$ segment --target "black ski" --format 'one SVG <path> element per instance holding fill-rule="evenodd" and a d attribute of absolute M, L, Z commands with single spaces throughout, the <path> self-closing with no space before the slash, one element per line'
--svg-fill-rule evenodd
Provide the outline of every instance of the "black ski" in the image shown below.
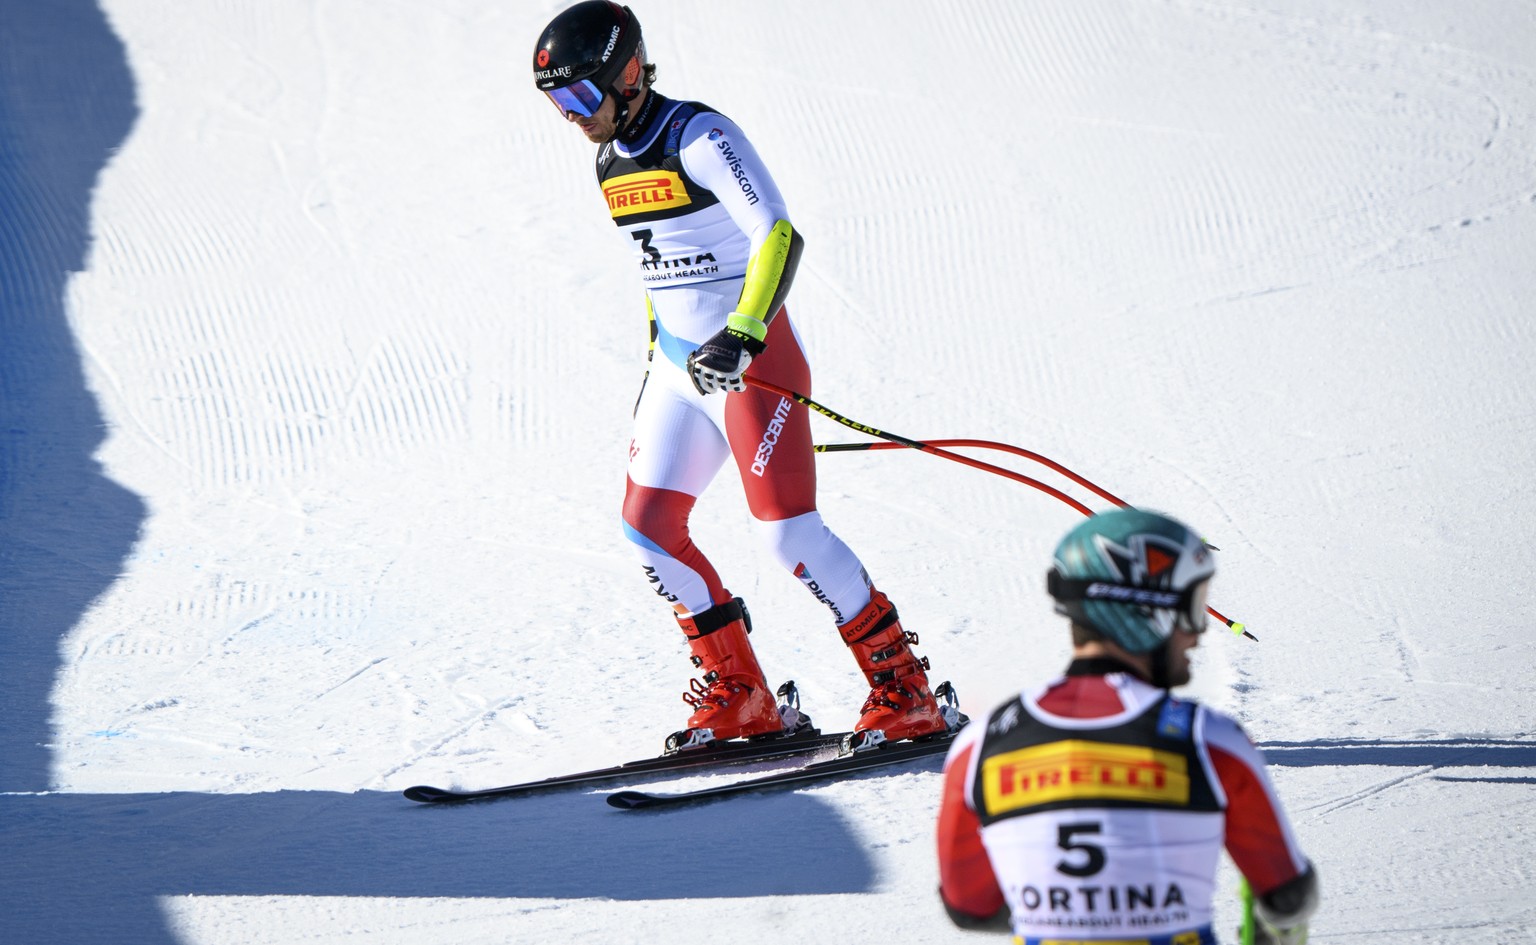
<path fill-rule="evenodd" d="M 728 765 L 807 754 L 838 746 L 849 733 L 843 732 L 827 734 L 812 729 L 806 732 L 758 741 L 730 741 L 707 747 L 601 768 L 512 785 L 475 790 L 455 790 L 425 785 L 409 787 L 402 792 L 407 799 L 424 803 L 453 803 L 511 797 L 629 777 L 639 774 L 662 773 L 716 765 Z"/>
<path fill-rule="evenodd" d="M 915 741 L 891 743 L 822 761 L 812 762 L 791 770 L 690 791 L 675 793 L 650 793 L 628 790 L 607 795 L 607 802 L 612 806 L 627 810 L 661 807 L 722 797 L 758 790 L 768 790 L 826 779 L 892 765 L 919 758 L 941 755 L 947 751 L 958 730 Z"/>

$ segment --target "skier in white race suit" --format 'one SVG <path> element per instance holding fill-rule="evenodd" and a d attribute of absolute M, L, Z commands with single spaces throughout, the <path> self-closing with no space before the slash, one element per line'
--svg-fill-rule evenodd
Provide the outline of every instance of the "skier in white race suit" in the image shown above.
<path fill-rule="evenodd" d="M 728 460 L 733 460 L 761 540 L 779 565 L 793 573 L 825 606 L 872 689 L 854 728 L 865 745 L 944 732 L 947 720 L 926 679 L 927 659 L 917 657 L 889 599 L 873 586 L 857 555 L 824 524 L 816 505 L 815 467 L 807 408 L 745 383 L 754 377 L 809 396 L 810 369 L 784 303 L 803 247 L 778 188 L 749 140 L 730 119 L 700 102 L 669 99 L 656 90 L 638 19 L 627 6 L 594 0 L 569 7 L 548 24 L 533 53 L 536 85 L 597 148 L 596 178 L 611 217 L 636 257 L 650 319 L 649 368 L 635 410 L 622 515 L 624 529 L 656 593 L 672 605 L 701 675 L 683 696 L 693 709 L 684 729 L 667 740 L 669 749 L 697 747 L 716 740 L 779 734 L 795 717 L 777 704 L 748 638 L 749 614 L 691 538 L 688 521 L 696 500 Z"/>
<path fill-rule="evenodd" d="M 1073 529 L 1058 546 L 1047 582 L 1058 611 L 1071 619 L 1074 658 L 1063 676 L 1008 700 L 960 731 L 946 759 L 937 841 L 941 898 L 951 918 L 961 927 L 1010 931 L 1020 944 L 1214 945 L 1213 900 L 1218 859 L 1224 846 L 1254 891 L 1259 943 L 1302 945 L 1318 899 L 1317 874 L 1299 846 L 1258 752 L 1235 720 L 1168 691 L 1191 680 L 1189 655 L 1204 628 L 1206 594 L 1215 566 L 1209 547 L 1187 527 L 1165 515 L 1119 508 L 1093 517 Z"/>

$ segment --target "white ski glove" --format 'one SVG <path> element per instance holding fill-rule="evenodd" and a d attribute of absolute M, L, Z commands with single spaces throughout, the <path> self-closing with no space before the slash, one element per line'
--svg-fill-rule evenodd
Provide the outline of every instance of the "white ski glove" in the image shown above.
<path fill-rule="evenodd" d="M 688 356 L 687 365 L 693 383 L 700 393 L 706 395 L 722 389 L 733 392 L 742 392 L 747 388 L 742 378 L 754 356 L 761 353 L 765 346 L 744 332 L 725 327 Z"/>
<path fill-rule="evenodd" d="M 1320 900 L 1319 884 L 1316 871 L 1309 862 L 1305 871 L 1294 879 L 1265 895 L 1254 897 L 1254 945 L 1306 945 L 1308 938 L 1308 919 L 1314 914 Z"/>
<path fill-rule="evenodd" d="M 1308 938 L 1308 923 L 1303 922 L 1285 929 L 1278 928 L 1259 918 L 1255 923 L 1254 945 L 1306 945 Z"/>

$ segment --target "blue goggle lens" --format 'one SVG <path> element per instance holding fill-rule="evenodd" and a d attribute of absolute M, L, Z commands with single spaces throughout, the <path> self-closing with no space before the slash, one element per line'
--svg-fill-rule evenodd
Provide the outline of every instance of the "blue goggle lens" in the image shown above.
<path fill-rule="evenodd" d="M 592 117 L 601 106 L 604 98 L 602 91 L 590 80 L 582 80 L 570 85 L 547 91 L 546 94 L 560 111 L 562 115 L 572 111 L 583 117 Z"/>

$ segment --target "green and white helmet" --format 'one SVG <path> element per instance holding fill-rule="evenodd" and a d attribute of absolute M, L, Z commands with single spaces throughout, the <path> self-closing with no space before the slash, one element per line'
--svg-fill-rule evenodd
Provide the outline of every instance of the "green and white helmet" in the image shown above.
<path fill-rule="evenodd" d="M 1134 654 L 1149 653 L 1162 646 L 1176 628 L 1198 633 L 1204 630 L 1206 586 L 1216 567 L 1212 553 L 1203 540 L 1185 525 L 1163 514 L 1124 507 L 1095 515 L 1073 529 L 1057 546 L 1047 588 L 1056 602 L 1056 611 Z"/>

